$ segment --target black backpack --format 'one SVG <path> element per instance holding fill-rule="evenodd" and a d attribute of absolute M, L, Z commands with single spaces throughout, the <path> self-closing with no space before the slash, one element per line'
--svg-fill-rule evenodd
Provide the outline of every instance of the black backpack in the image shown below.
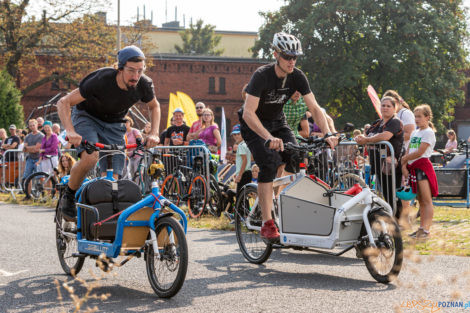
<path fill-rule="evenodd" d="M 139 186 L 132 181 L 128 180 L 110 181 L 106 179 L 101 179 L 90 183 L 85 186 L 81 195 L 81 203 L 97 208 L 99 215 L 99 221 L 95 213 L 89 209 L 81 208 L 81 226 L 83 236 L 88 240 L 105 240 L 114 241 L 118 216 L 96 225 L 95 224 L 104 220 L 129 207 L 142 199 L 142 195 Z"/>

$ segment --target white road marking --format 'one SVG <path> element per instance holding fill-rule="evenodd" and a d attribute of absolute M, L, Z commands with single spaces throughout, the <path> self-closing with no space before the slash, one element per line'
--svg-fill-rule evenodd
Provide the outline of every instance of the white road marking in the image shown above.
<path fill-rule="evenodd" d="M 22 270 L 15 272 L 8 272 L 4 270 L 1 270 L 0 268 L 0 276 L 3 276 L 8 277 L 17 275 L 24 272 L 26 272 L 29 270 Z"/>

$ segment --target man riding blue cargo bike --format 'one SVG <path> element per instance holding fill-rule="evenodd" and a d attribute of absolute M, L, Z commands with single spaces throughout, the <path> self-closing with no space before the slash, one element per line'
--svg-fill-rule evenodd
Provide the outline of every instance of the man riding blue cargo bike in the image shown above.
<path fill-rule="evenodd" d="M 281 32 L 274 35 L 272 45 L 276 62 L 258 68 L 253 75 L 246 89 L 247 97 L 244 106 L 239 112 L 242 136 L 249 148 L 260 171 L 258 179 L 258 188 L 259 202 L 261 207 L 263 224 L 260 235 L 265 241 L 274 242 L 279 241 L 279 232 L 271 215 L 273 203 L 272 199 L 273 191 L 273 181 L 275 177 L 280 175 L 284 169 L 292 174 L 295 170 L 290 163 L 291 155 L 284 150 L 284 143 L 297 143 L 292 131 L 287 124 L 282 108 L 296 90 L 301 93 L 309 110 L 323 133 L 328 134 L 330 130 L 326 119 L 311 90 L 305 74 L 299 69 L 295 67 L 297 57 L 303 54 L 300 41 L 292 35 Z M 333 136 L 328 138 L 327 141 L 333 149 L 337 144 L 337 138 Z"/>
<path fill-rule="evenodd" d="M 137 46 L 128 46 L 119 51 L 117 68 L 107 67 L 99 69 L 91 73 L 80 82 L 79 87 L 59 100 L 57 106 L 60 119 L 65 128 L 69 142 L 77 148 L 80 159 L 72 169 L 69 182 L 59 204 L 65 219 L 73 222 L 76 216 L 75 193 L 80 186 L 86 175 L 96 164 L 99 158 L 99 154 L 96 150 L 92 154 L 84 153 L 84 149 L 80 145 L 82 140 L 96 143 L 125 145 L 124 136 L 126 131 L 124 118 L 130 108 L 139 101 L 146 103 L 151 113 L 151 130 L 146 140 L 147 147 L 156 146 L 159 142 L 160 106 L 155 96 L 153 80 L 144 74 L 145 66 L 145 55 Z M 124 154 L 113 155 L 113 176 L 116 180 L 122 173 L 124 162 Z M 106 159 L 100 159 L 100 169 L 103 174 L 106 170 Z"/>

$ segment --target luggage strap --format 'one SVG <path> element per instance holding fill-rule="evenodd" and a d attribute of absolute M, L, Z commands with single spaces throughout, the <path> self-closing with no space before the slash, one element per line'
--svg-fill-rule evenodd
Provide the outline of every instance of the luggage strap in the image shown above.
<path fill-rule="evenodd" d="M 111 182 L 112 186 L 112 194 L 111 192 L 112 197 L 113 209 L 113 213 L 115 213 L 119 212 L 118 201 L 118 185 L 117 181 L 113 181 Z"/>

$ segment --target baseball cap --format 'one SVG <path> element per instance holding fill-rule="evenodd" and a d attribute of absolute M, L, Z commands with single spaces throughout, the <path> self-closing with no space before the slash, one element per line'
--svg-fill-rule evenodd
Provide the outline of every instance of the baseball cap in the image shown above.
<path fill-rule="evenodd" d="M 183 109 L 179 108 L 176 108 L 173 112 L 173 114 L 177 112 L 183 113 L 184 115 L 184 113 Z"/>
<path fill-rule="evenodd" d="M 123 68 L 124 66 L 130 58 L 135 57 L 140 57 L 144 59 L 145 59 L 145 56 L 141 49 L 136 46 L 132 45 L 124 48 L 119 51 L 117 55 L 118 59 L 118 68 Z"/>
<path fill-rule="evenodd" d="M 240 134 L 240 125 L 238 124 L 236 125 L 232 128 L 232 130 L 231 135 L 238 134 Z"/>
<path fill-rule="evenodd" d="M 10 129 L 16 129 L 16 125 L 15 124 L 11 124 L 9 128 Z"/>

